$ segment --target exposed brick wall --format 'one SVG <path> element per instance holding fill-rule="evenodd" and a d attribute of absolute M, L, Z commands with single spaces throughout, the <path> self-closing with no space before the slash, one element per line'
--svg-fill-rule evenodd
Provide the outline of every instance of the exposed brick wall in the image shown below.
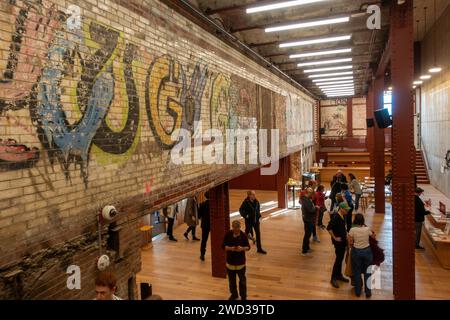
<path fill-rule="evenodd" d="M 313 100 L 156 0 L 136 2 L 113 0 L 58 1 L 54 0 L 30 1 L 2 1 L 0 11 L 0 298 L 92 298 L 95 259 L 99 249 L 86 244 L 83 239 L 96 239 L 96 214 L 105 204 L 116 204 L 126 215 L 121 248 L 127 248 L 114 267 L 120 277 L 121 294 L 126 296 L 127 280 L 140 269 L 139 246 L 140 232 L 131 217 L 138 216 L 254 169 L 260 165 L 185 164 L 180 166 L 170 162 L 170 153 L 175 142 L 171 141 L 171 133 L 180 127 L 194 133 L 194 120 L 201 120 L 203 130 L 214 128 L 221 130 L 254 127 L 280 130 L 280 157 L 313 145 Z M 81 291 L 68 291 L 65 286 L 66 276 L 64 268 L 68 261 L 80 265 L 83 282 Z M 41 250 L 45 258 L 41 265 L 35 254 Z"/>

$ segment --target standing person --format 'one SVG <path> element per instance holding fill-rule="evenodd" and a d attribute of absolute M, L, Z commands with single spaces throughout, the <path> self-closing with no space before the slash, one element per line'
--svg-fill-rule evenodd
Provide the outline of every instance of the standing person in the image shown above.
<path fill-rule="evenodd" d="M 340 193 L 341 191 L 341 185 L 347 183 L 346 177 L 345 176 L 340 169 L 333 178 L 330 184 L 331 187 L 330 198 L 332 201 L 331 205 L 330 212 L 333 210 L 334 206 L 336 203 L 336 195 Z"/>
<path fill-rule="evenodd" d="M 349 209 L 347 214 L 346 217 L 347 232 L 349 231 L 352 226 L 352 213 L 354 208 L 352 196 L 349 190 L 349 188 L 347 184 L 342 184 L 341 189 L 342 187 L 342 194 L 350 209 Z"/>
<path fill-rule="evenodd" d="M 198 211 L 198 215 L 201 220 L 202 236 L 201 240 L 200 253 L 201 253 L 200 258 L 203 262 L 205 260 L 206 246 L 210 231 L 210 212 L 209 199 L 209 194 L 207 191 L 205 194 L 205 201 L 200 204 Z"/>
<path fill-rule="evenodd" d="M 222 247 L 226 252 L 226 265 L 229 283 L 229 287 L 231 295 L 228 300 L 236 300 L 238 297 L 238 292 L 236 282 L 236 276 L 239 276 L 239 293 L 242 300 L 246 300 L 247 296 L 246 275 L 245 277 L 246 267 L 246 261 L 245 252 L 250 250 L 250 245 L 247 237 L 245 233 L 241 231 L 241 223 L 237 220 L 232 221 L 232 230 L 228 231 L 225 236 Z"/>
<path fill-rule="evenodd" d="M 256 242 L 257 248 L 257 252 L 263 254 L 268 253 L 264 250 L 263 250 L 261 242 L 260 221 L 261 216 L 260 211 L 260 204 L 256 197 L 255 191 L 251 190 L 247 192 L 247 198 L 243 202 L 240 207 L 239 211 L 241 215 L 245 220 L 245 231 L 246 235 L 250 234 L 253 227 L 255 231 Z"/>
<path fill-rule="evenodd" d="M 342 273 L 342 263 L 344 259 L 347 245 L 347 235 L 345 217 L 349 209 L 350 209 L 346 202 L 341 202 L 339 205 L 339 209 L 337 213 L 333 215 L 327 227 L 327 229 L 331 237 L 333 245 L 334 245 L 336 258 L 333 267 L 332 274 L 330 282 L 334 288 L 339 288 L 337 281 L 340 281 L 348 283 L 350 281 L 344 277 Z"/>
<path fill-rule="evenodd" d="M 121 297 L 116 296 L 117 288 L 117 279 L 113 272 L 107 271 L 101 271 L 97 276 L 95 280 L 95 290 L 96 296 L 95 300 L 124 300 L 120 298 Z"/>
<path fill-rule="evenodd" d="M 188 236 L 189 232 L 192 232 L 192 240 L 199 241 L 200 239 L 196 237 L 196 227 L 198 224 L 198 209 L 196 197 L 195 196 L 193 197 L 189 197 L 187 200 L 184 217 L 184 221 L 188 226 L 188 228 L 184 234 L 184 237 L 188 240 L 189 240 Z"/>
<path fill-rule="evenodd" d="M 355 199 L 354 210 L 356 214 L 357 210 L 358 212 L 360 199 L 362 195 L 362 190 L 361 186 L 359 182 L 356 178 L 352 173 L 349 173 L 350 183 L 351 188 L 355 194 Z"/>
<path fill-rule="evenodd" d="M 426 217 L 424 216 L 430 214 L 430 211 L 426 210 L 424 203 L 420 197 L 424 190 L 419 187 L 415 189 L 415 229 L 416 233 L 415 238 L 415 248 L 417 249 L 424 250 L 425 248 L 420 245 L 422 226 Z"/>
<path fill-rule="evenodd" d="M 313 231 L 314 226 L 314 222 L 316 218 L 317 207 L 316 207 L 311 199 L 314 193 L 313 189 L 308 188 L 306 194 L 303 194 L 300 200 L 301 204 L 301 208 L 303 221 L 304 225 L 304 234 L 302 247 L 302 251 L 301 255 L 304 256 L 310 251 L 310 238 Z"/>
<path fill-rule="evenodd" d="M 174 205 L 170 205 L 164 208 L 163 209 L 163 215 L 167 217 L 168 222 L 167 231 L 167 237 L 168 235 L 170 241 L 178 241 L 173 235 L 173 228 L 175 219 L 178 212 L 178 205 L 176 204 Z"/>
<path fill-rule="evenodd" d="M 313 241 L 320 243 L 320 241 L 317 235 L 317 221 L 319 212 L 317 208 L 318 208 L 316 196 L 316 194 L 314 191 L 316 189 L 317 185 L 317 181 L 313 180 L 310 180 L 308 184 L 308 189 L 312 189 L 313 191 L 311 195 L 310 198 L 315 206 L 316 206 L 316 210 L 317 210 L 314 221 L 313 220 L 312 231 Z"/>
<path fill-rule="evenodd" d="M 352 247 L 351 252 L 351 261 L 355 294 L 358 298 L 361 294 L 362 285 L 361 280 L 361 275 L 364 274 L 364 282 L 365 294 L 367 298 L 371 297 L 371 290 L 368 285 L 370 275 L 367 271 L 373 260 L 373 256 L 369 241 L 369 238 L 374 236 L 373 232 L 365 224 L 364 216 L 360 213 L 356 213 L 354 220 L 354 225 L 350 230 L 348 236 L 349 245 Z"/>
<path fill-rule="evenodd" d="M 324 191 L 324 187 L 323 185 L 319 185 L 316 190 L 315 199 L 315 205 L 319 207 L 318 212 L 317 226 L 322 229 L 325 229 L 325 226 L 323 224 L 323 217 L 326 210 L 325 203 L 326 196 L 325 195 Z"/>

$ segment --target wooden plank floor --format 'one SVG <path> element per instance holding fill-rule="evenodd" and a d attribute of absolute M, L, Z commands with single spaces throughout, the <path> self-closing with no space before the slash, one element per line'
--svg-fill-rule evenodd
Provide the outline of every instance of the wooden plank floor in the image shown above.
<path fill-rule="evenodd" d="M 276 192 L 257 191 L 257 195 L 263 205 L 262 237 L 263 247 L 268 251 L 268 255 L 257 254 L 254 246 L 247 256 L 248 299 L 357 299 L 352 293 L 350 284 L 344 284 L 338 289 L 333 288 L 329 283 L 331 269 L 334 258 L 334 250 L 327 232 L 319 230 L 320 243 L 312 243 L 313 252 L 310 257 L 301 257 L 300 249 L 303 232 L 303 226 L 300 210 L 281 210 L 276 208 Z M 229 296 L 227 279 L 212 278 L 209 246 L 205 263 L 199 259 L 199 242 L 188 241 L 183 238 L 184 226 L 179 226 L 174 232 L 179 241 L 171 242 L 164 238 L 154 241 L 152 249 L 142 250 L 142 270 L 137 276 L 137 282 L 150 282 L 153 287 L 153 293 L 161 296 L 165 299 L 197 299 L 201 300 L 216 299 L 225 299 Z M 442 269 L 430 249 L 416 253 L 416 269 L 417 299 L 450 299 L 450 270 Z M 382 266 L 381 283 L 382 289 L 373 291 L 372 299 L 392 299 L 392 222 L 390 206 L 388 205 L 386 215 L 374 215 L 372 208 L 366 212 L 366 221 L 378 235 L 380 246 L 385 249 L 386 261 Z M 237 210 L 245 194 L 245 190 L 230 190 L 230 209 L 234 220 L 238 218 Z M 427 186 L 426 193 L 440 197 L 439 192 Z M 197 235 L 201 234 L 198 228 Z M 424 246 L 428 245 L 424 240 Z M 327 216 L 325 222 L 329 221 Z"/>

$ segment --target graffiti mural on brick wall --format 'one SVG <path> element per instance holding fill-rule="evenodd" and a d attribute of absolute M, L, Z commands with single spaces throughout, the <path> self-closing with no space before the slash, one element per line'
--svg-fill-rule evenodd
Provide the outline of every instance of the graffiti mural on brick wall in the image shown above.
<path fill-rule="evenodd" d="M 208 74 L 208 70 L 207 66 L 202 66 L 199 62 L 195 67 L 188 85 L 186 73 L 182 64 L 168 55 L 164 55 L 155 59 L 149 68 L 146 81 L 146 88 L 145 95 L 147 115 L 150 120 L 151 128 L 155 137 L 162 147 L 166 149 L 171 148 L 177 142 L 172 139 L 173 132 L 177 129 L 183 128 L 192 132 L 195 132 L 194 124 L 200 120 L 201 112 L 201 101 L 204 91 Z"/>
<path fill-rule="evenodd" d="M 196 124 L 204 117 L 212 128 L 223 130 L 235 128 L 253 128 L 262 126 L 258 104 L 270 106 L 272 100 L 257 102 L 258 85 L 240 76 L 211 71 L 209 65 L 200 59 L 192 56 L 186 62 L 167 53 L 155 52 L 131 40 L 121 31 L 98 22 L 81 17 L 81 8 L 70 4 L 65 12 L 58 11 L 49 0 L 16 0 L 3 5 L 10 20 L 10 41 L 0 41 L 1 54 L 8 59 L 0 62 L 0 125 L 3 129 L 0 133 L 0 169 L 4 171 L 32 167 L 42 160 L 42 165 L 60 166 L 69 182 L 74 171 L 79 174 L 87 187 L 89 179 L 89 164 L 94 158 L 97 164 L 124 163 L 136 152 L 141 138 L 142 122 L 146 115 L 153 139 L 160 153 L 172 148 L 177 141 L 171 135 L 178 129 L 183 128 L 193 133 L 197 132 Z M 282 118 L 273 123 L 269 109 L 265 110 L 267 120 L 262 127 L 269 128 L 276 123 L 284 123 Z M 265 89 L 268 96 L 277 94 Z M 280 102 L 279 109 L 285 105 Z"/>

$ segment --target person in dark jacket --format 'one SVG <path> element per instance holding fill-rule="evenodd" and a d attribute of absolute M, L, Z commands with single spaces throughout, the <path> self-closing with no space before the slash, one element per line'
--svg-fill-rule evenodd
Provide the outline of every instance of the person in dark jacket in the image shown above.
<path fill-rule="evenodd" d="M 335 204 L 336 204 L 336 195 L 340 193 L 341 193 L 341 185 L 347 183 L 347 180 L 345 176 L 340 169 L 333 178 L 330 184 L 331 187 L 330 198 L 332 202 L 331 205 L 330 212 L 332 212 Z"/>
<path fill-rule="evenodd" d="M 196 227 L 198 224 L 198 206 L 196 196 L 192 196 L 194 197 L 190 197 L 187 199 L 186 206 L 184 216 L 184 221 L 188 226 L 188 228 L 184 234 L 184 237 L 188 240 L 189 240 L 188 235 L 191 231 L 192 233 L 192 239 L 196 241 L 199 241 L 200 239 L 196 237 Z"/>
<path fill-rule="evenodd" d="M 346 184 L 342 184 L 341 187 L 343 197 L 347 203 L 350 208 L 345 217 L 346 218 L 347 232 L 351 229 L 352 225 L 352 215 L 354 207 L 352 196 L 349 190 L 349 186 Z"/>
<path fill-rule="evenodd" d="M 202 238 L 201 239 L 200 254 L 201 252 L 200 258 L 203 262 L 205 260 L 205 256 L 208 237 L 209 237 L 210 229 L 210 213 L 209 198 L 208 200 L 209 195 L 207 191 L 205 194 L 205 201 L 203 202 L 199 205 L 198 214 L 199 219 L 201 219 Z"/>
<path fill-rule="evenodd" d="M 229 287 L 231 294 L 228 300 L 236 300 L 238 297 L 238 292 L 236 282 L 236 276 L 239 276 L 239 293 L 242 300 L 246 300 L 247 296 L 247 289 L 245 271 L 246 273 L 246 261 L 245 252 L 250 250 L 250 245 L 247 237 L 245 233 L 241 231 L 241 226 L 239 220 L 232 221 L 232 229 L 226 233 L 222 246 L 226 253 L 226 265 L 229 283 Z"/>
<path fill-rule="evenodd" d="M 330 283 L 331 283 L 334 288 L 339 288 L 337 281 L 340 281 L 348 283 L 350 281 L 344 277 L 342 273 L 342 263 L 344 259 L 347 246 L 347 232 L 346 227 L 345 216 L 350 208 L 346 202 L 341 202 L 339 205 L 339 209 L 337 213 L 333 215 L 327 227 L 327 229 L 331 237 L 333 244 L 335 248 L 335 252 L 336 256 L 334 264 Z"/>
<path fill-rule="evenodd" d="M 315 206 L 312 200 L 312 197 L 314 193 L 313 189 L 308 188 L 305 194 L 302 195 L 300 200 L 301 206 L 302 216 L 304 224 L 304 234 L 302 247 L 302 251 L 301 255 L 304 256 L 310 251 L 310 239 L 314 226 L 314 224 L 318 207 Z"/>
<path fill-rule="evenodd" d="M 425 191 L 421 188 L 419 187 L 415 189 L 415 228 L 416 232 L 415 243 L 415 248 L 417 249 L 424 250 L 424 249 L 420 244 L 420 243 L 422 228 L 425 218 L 425 214 L 426 215 L 430 214 L 430 211 L 426 210 L 425 207 L 424 203 L 420 197 L 420 195 Z"/>
<path fill-rule="evenodd" d="M 247 192 L 247 198 L 243 202 L 239 210 L 240 214 L 245 220 L 245 234 L 248 235 L 250 234 L 252 229 L 256 230 L 255 231 L 256 242 L 257 248 L 257 252 L 263 254 L 268 253 L 264 250 L 263 250 L 261 242 L 260 223 L 261 214 L 260 213 L 260 202 L 256 199 L 256 195 L 254 191 L 251 190 Z"/>

